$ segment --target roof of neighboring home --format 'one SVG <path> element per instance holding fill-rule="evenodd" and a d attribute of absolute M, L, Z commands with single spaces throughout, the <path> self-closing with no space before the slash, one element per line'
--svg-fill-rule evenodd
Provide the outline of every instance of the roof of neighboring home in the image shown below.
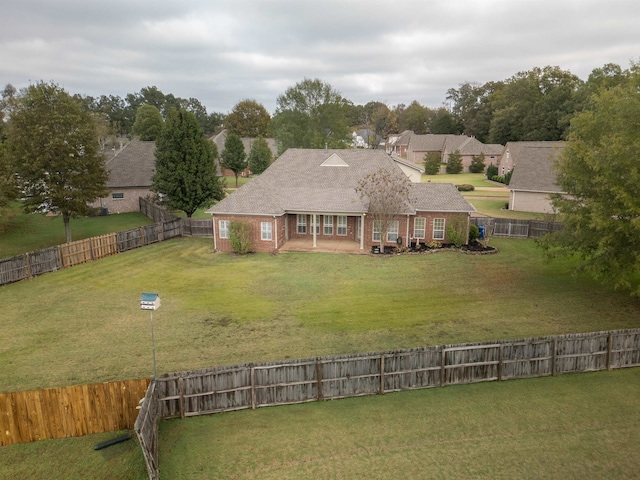
<path fill-rule="evenodd" d="M 391 154 L 392 159 L 399 164 L 401 164 L 409 168 L 413 169 L 422 174 L 426 173 L 424 167 L 420 165 L 413 162 L 407 161 L 406 159 L 394 154 Z"/>
<path fill-rule="evenodd" d="M 565 146 L 566 142 L 509 142 L 504 148 L 509 150 L 514 163 L 513 173 L 509 185 L 509 190 L 521 190 L 541 192 L 561 192 L 560 188 L 556 183 L 556 175 L 553 166 L 554 162 Z"/>
<path fill-rule="evenodd" d="M 492 144 L 484 144 L 475 138 L 464 135 L 446 134 L 426 134 L 424 135 L 413 135 L 409 145 L 409 149 L 414 152 L 429 152 L 433 151 L 450 153 L 458 150 L 461 155 L 479 155 L 483 153 L 486 155 L 500 155 L 504 148 L 502 145 Z"/>
<path fill-rule="evenodd" d="M 475 212 L 476 210 L 472 205 L 468 203 L 453 184 L 443 183 L 429 183 L 412 184 L 412 191 L 410 195 L 410 203 L 416 211 L 443 212 Z"/>
<path fill-rule="evenodd" d="M 367 211 L 367 204 L 356 191 L 359 181 L 368 175 L 383 169 L 405 176 L 390 155 L 380 150 L 329 150 L 289 149 L 259 176 L 249 182 L 208 210 L 210 214 L 276 215 L 298 212 L 330 212 L 338 214 L 359 214 Z M 430 210 L 429 203 L 437 195 L 436 191 L 446 193 L 446 198 L 439 200 L 438 206 L 444 207 L 440 211 L 475 211 L 451 184 L 451 190 L 436 184 L 412 184 L 416 189 L 413 195 L 421 210 Z M 413 213 L 416 207 L 410 206 L 407 213 Z"/>
<path fill-rule="evenodd" d="M 106 168 L 109 172 L 109 176 L 106 184 L 108 188 L 145 187 L 151 187 L 152 183 L 152 178 L 155 172 L 155 141 L 143 141 L 134 138 L 105 163 Z"/>

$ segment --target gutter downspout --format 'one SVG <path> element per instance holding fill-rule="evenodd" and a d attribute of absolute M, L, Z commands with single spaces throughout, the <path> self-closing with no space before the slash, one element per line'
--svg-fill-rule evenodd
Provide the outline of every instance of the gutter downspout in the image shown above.
<path fill-rule="evenodd" d="M 314 213 L 312 216 L 312 220 L 313 226 L 312 224 L 313 234 L 313 248 L 317 247 L 317 215 Z"/>
<path fill-rule="evenodd" d="M 363 250 L 364 248 L 364 235 L 365 215 L 367 214 L 363 213 L 362 214 L 361 219 L 361 223 L 360 242 L 360 249 Z"/>
<path fill-rule="evenodd" d="M 410 247 L 409 228 L 410 216 L 411 215 L 407 214 L 406 237 L 405 235 L 405 246 L 409 246 Z"/>

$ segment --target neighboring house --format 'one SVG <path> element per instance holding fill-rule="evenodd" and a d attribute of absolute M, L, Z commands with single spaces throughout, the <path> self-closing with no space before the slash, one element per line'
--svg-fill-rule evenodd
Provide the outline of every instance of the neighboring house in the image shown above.
<path fill-rule="evenodd" d="M 208 210 L 213 217 L 215 250 L 232 251 L 229 236 L 230 222 L 237 220 L 251 224 L 253 250 L 257 252 L 273 252 L 279 250 L 289 239 L 304 238 L 311 239 L 315 248 L 317 240 L 345 240 L 355 242 L 363 250 L 379 244 L 380 233 L 374 230 L 373 222 L 367 215 L 367 206 L 356 190 L 361 179 L 382 169 L 404 176 L 400 165 L 389 155 L 380 150 L 325 150 L 289 149 L 258 177 L 249 182 Z M 424 183 L 412 183 L 409 202 L 384 240 L 387 245 L 407 244 L 407 239 L 416 239 L 423 244 L 433 241 L 446 243 L 446 224 L 459 216 L 468 224 L 470 214 L 475 211 L 452 184 Z"/>
<path fill-rule="evenodd" d="M 506 165 L 506 171 L 513 169 L 513 173 L 509 185 L 510 195 L 509 210 L 545 213 L 554 213 L 549 197 L 550 193 L 564 193 L 556 183 L 556 176 L 553 164 L 565 146 L 565 142 L 510 142 L 505 146 L 504 163 L 500 163 L 500 171 Z"/>
<path fill-rule="evenodd" d="M 211 141 L 216 145 L 218 153 L 218 158 L 216 158 L 216 167 L 218 176 L 234 176 L 234 173 L 230 170 L 222 168 L 220 164 L 220 157 L 225 147 L 225 143 L 228 133 L 226 129 L 210 138 Z M 258 139 L 254 138 L 241 138 L 244 148 L 245 153 L 248 157 L 254 142 Z M 271 138 L 265 138 L 266 141 L 272 153 L 274 160 L 277 156 L 277 147 L 275 139 Z M 242 176 L 246 176 L 251 174 L 251 171 L 247 168 L 242 172 Z"/>
<path fill-rule="evenodd" d="M 110 193 L 107 197 L 97 200 L 92 206 L 102 208 L 107 208 L 109 214 L 139 211 L 139 197 L 146 197 L 151 195 L 152 178 L 155 172 L 155 141 L 142 141 L 134 138 L 119 150 L 106 161 L 106 169 L 110 172 L 106 185 Z"/>
<path fill-rule="evenodd" d="M 416 135 L 412 132 L 414 131 L 406 130 L 400 134 L 394 135 L 389 136 L 386 147 L 386 151 L 390 154 L 394 154 L 402 157 L 406 157 L 409 143 L 411 137 Z"/>
<path fill-rule="evenodd" d="M 423 166 L 413 163 L 401 157 L 392 154 L 391 156 L 398 166 L 406 176 L 410 179 L 412 183 L 420 183 L 425 170 Z"/>
<path fill-rule="evenodd" d="M 447 164 L 449 156 L 457 150 L 461 156 L 463 168 L 463 172 L 468 172 L 473 157 L 484 154 L 485 158 L 485 166 L 497 163 L 504 149 L 503 145 L 491 144 L 484 144 L 475 138 L 464 135 L 442 134 L 431 134 L 419 135 L 413 134 L 408 136 L 408 142 L 406 152 L 406 159 L 417 164 L 423 164 L 428 153 L 435 152 L 439 154 L 443 164 Z"/>

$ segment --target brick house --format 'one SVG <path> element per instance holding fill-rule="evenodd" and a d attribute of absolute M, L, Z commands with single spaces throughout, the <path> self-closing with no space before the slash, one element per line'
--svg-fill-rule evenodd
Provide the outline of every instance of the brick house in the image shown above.
<path fill-rule="evenodd" d="M 106 185 L 110 193 L 107 197 L 102 198 L 93 203 L 92 207 L 105 208 L 111 213 L 135 212 L 139 211 L 139 197 L 146 197 L 151 195 L 152 178 L 155 172 L 155 141 L 143 141 L 134 138 L 108 159 L 105 165 L 109 175 Z"/>
<path fill-rule="evenodd" d="M 253 250 L 257 252 L 275 252 L 292 239 L 309 239 L 315 248 L 318 241 L 350 241 L 363 252 L 379 245 L 380 232 L 374 231 L 373 221 L 367 215 L 367 203 L 362 200 L 356 190 L 359 181 L 368 175 L 384 169 L 399 175 L 406 175 L 392 157 L 382 150 L 331 150 L 289 149 L 258 177 L 249 182 L 208 210 L 213 217 L 214 243 L 216 250 L 232 251 L 229 238 L 229 226 L 232 221 L 239 220 L 251 224 Z M 385 245 L 406 244 L 410 241 L 425 243 L 433 241 L 447 243 L 446 226 L 455 218 L 461 218 L 468 227 L 470 213 L 476 212 L 452 184 L 424 183 L 412 183 L 409 201 L 404 212 L 400 214 L 384 240 Z"/>
<path fill-rule="evenodd" d="M 215 159 L 217 172 L 218 176 L 234 176 L 234 173 L 230 170 L 222 168 L 220 164 L 220 159 L 221 155 L 224 150 L 227 136 L 228 133 L 226 129 L 210 138 L 210 140 L 217 146 L 218 157 Z M 257 138 L 252 138 L 245 137 L 241 138 L 245 153 L 248 157 Z M 277 157 L 277 147 L 275 139 L 271 138 L 264 138 L 271 151 L 274 159 Z M 242 172 L 242 176 L 247 176 L 251 174 L 251 171 L 247 168 Z"/>

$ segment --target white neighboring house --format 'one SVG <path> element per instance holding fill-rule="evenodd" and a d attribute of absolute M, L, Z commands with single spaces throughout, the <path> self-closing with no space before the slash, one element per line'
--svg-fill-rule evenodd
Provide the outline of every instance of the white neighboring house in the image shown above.
<path fill-rule="evenodd" d="M 509 210 L 542 213 L 554 213 L 549 196 L 553 193 L 564 193 L 556 183 L 556 174 L 554 170 L 554 163 L 566 144 L 565 142 L 509 142 L 505 147 L 505 156 L 509 161 L 508 169 L 514 168 L 509 187 L 510 193 Z"/>

